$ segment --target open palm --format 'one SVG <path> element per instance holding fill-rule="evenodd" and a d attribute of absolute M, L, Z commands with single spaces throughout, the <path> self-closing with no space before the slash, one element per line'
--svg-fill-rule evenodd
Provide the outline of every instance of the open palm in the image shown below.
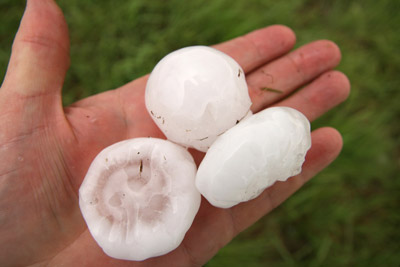
<path fill-rule="evenodd" d="M 279 182 L 262 193 L 258 198 L 229 209 L 214 208 L 204 199 L 193 224 L 181 245 L 169 254 L 141 262 L 132 262 L 113 259 L 105 255 L 92 238 L 81 215 L 78 204 L 78 190 L 88 167 L 98 152 L 107 146 L 121 140 L 136 137 L 150 136 L 164 138 L 147 113 L 144 103 L 144 89 L 148 77 L 140 78 L 117 89 L 84 99 L 66 108 L 62 107 L 61 90 L 69 62 L 69 49 L 68 30 L 61 11 L 52 0 L 28 0 L 27 8 L 15 40 L 8 70 L 0 91 L 0 262 L 8 266 L 21 265 L 110 266 L 199 266 L 205 263 L 223 246 L 235 236 L 282 202 L 313 176 L 329 164 L 339 153 L 342 143 L 340 134 L 332 128 L 322 128 L 312 132 L 312 147 L 308 154 L 301 174 L 284 182 Z M 340 62 L 340 52 L 336 45 L 329 41 L 317 41 L 290 52 L 295 42 L 295 36 L 291 30 L 283 26 L 269 26 L 214 47 L 232 56 L 245 70 L 254 113 L 272 105 L 290 106 L 304 113 L 312 121 L 345 99 L 349 91 L 349 82 L 344 74 L 331 70 Z M 196 162 L 200 162 L 203 156 L 201 152 L 193 152 Z M 291 93 L 303 85 L 301 90 Z"/>

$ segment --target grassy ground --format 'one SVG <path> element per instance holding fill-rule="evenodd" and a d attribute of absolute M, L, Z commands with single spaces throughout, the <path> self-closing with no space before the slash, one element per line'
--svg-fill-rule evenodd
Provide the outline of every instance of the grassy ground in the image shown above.
<path fill-rule="evenodd" d="M 68 104 L 80 98 L 121 85 L 150 71 L 157 61 L 168 52 L 183 46 L 198 44 L 214 44 L 269 24 L 284 24 L 293 28 L 297 33 L 299 45 L 321 38 L 330 39 L 338 43 L 342 50 L 343 60 L 338 69 L 346 73 L 352 82 L 352 92 L 349 100 L 313 123 L 313 128 L 328 125 L 338 128 L 344 136 L 344 148 L 340 158 L 281 206 L 238 237 L 211 260 L 207 266 L 400 266 L 400 235 L 397 228 L 400 224 L 400 104 L 400 54 L 397 50 L 400 45 L 400 2 L 392 0 L 337 1 L 297 0 L 282 1 L 264 0 L 163 1 L 155 0 L 108 1 L 104 0 L 58 0 L 64 11 L 70 28 L 72 64 L 64 88 L 64 103 Z M 0 77 L 4 76 L 12 41 L 25 5 L 22 1 L 0 0 Z"/>

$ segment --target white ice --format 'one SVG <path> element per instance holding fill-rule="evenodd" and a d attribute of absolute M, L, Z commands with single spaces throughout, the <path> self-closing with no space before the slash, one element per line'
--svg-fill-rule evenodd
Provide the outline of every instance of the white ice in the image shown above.
<path fill-rule="evenodd" d="M 138 138 L 120 142 L 110 146 L 100 152 L 91 165 L 79 191 L 79 204 L 84 218 L 93 237 L 106 254 L 115 258 L 129 260 L 142 260 L 168 253 L 177 247 L 183 239 L 186 232 L 191 225 L 200 205 L 200 194 L 195 186 L 196 166 L 190 153 L 182 147 L 165 140 L 150 138 Z"/>
<path fill-rule="evenodd" d="M 180 49 L 169 54 L 158 63 L 152 72 L 147 83 L 145 96 L 146 106 L 151 116 L 157 125 L 170 140 L 186 147 L 192 147 L 205 152 L 218 136 L 233 126 L 247 115 L 250 109 L 251 103 L 243 70 L 231 57 L 213 48 L 202 46 L 194 46 Z"/>
<path fill-rule="evenodd" d="M 219 137 L 212 145 L 199 167 L 196 179 L 196 185 L 200 192 L 212 205 L 223 208 L 229 208 L 241 202 L 247 201 L 257 197 L 268 187 L 278 181 L 284 181 L 293 176 L 299 174 L 307 151 L 311 146 L 310 123 L 304 115 L 294 109 L 285 107 L 273 107 L 260 112 L 244 120 Z"/>

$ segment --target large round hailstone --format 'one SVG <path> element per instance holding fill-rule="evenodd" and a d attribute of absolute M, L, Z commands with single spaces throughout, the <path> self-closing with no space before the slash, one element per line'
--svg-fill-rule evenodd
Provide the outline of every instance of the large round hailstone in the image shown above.
<path fill-rule="evenodd" d="M 124 141 L 111 145 L 100 152 L 91 165 L 79 191 L 79 204 L 84 218 L 93 237 L 106 254 L 115 258 L 129 260 L 142 260 L 170 252 L 180 244 L 192 223 L 199 208 L 201 197 L 195 185 L 196 166 L 190 153 L 182 147 L 165 140 L 150 138 L 139 138 Z"/>
<path fill-rule="evenodd" d="M 145 97 L 147 109 L 157 125 L 163 132 L 169 140 L 187 147 L 192 147 L 205 152 L 219 135 L 223 133 L 249 114 L 251 103 L 243 70 L 234 59 L 215 49 L 204 46 L 194 46 L 180 49 L 169 54 L 158 63 L 153 70 L 147 82 Z"/>
<path fill-rule="evenodd" d="M 196 186 L 200 192 L 212 205 L 223 208 L 229 208 L 241 202 L 247 201 L 257 197 L 265 189 L 277 181 L 284 181 L 293 176 L 300 174 L 307 150 L 311 147 L 310 124 L 306 117 L 301 113 L 291 108 L 283 107 L 273 107 L 260 112 L 248 118 L 229 130 L 218 138 L 211 147 L 199 167 L 196 179 Z"/>

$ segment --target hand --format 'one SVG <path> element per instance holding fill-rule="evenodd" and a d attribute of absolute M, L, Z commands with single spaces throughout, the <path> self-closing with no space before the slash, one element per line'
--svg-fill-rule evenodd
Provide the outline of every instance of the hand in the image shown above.
<path fill-rule="evenodd" d="M 336 158 L 341 148 L 342 142 L 340 134 L 332 128 L 322 128 L 312 132 L 312 147 L 308 154 L 301 174 L 284 182 L 278 182 L 266 190 L 257 198 L 229 209 L 214 208 L 204 199 L 193 224 L 181 245 L 175 250 L 167 255 L 140 262 L 121 261 L 106 256 L 92 238 L 81 215 L 78 204 L 78 189 L 93 158 L 105 147 L 123 139 L 147 136 L 164 137 L 146 111 L 144 103 L 144 92 L 147 76 L 138 79 L 119 88 L 84 99 L 66 108 L 62 107 L 61 90 L 69 62 L 69 43 L 67 29 L 62 13 L 52 0 L 28 0 L 27 8 L 13 46 L 12 54 L 6 76 L 0 91 L 0 261 L 5 265 L 22 265 L 41 264 L 73 266 L 167 266 L 169 261 L 175 266 L 200 266 L 206 262 L 236 235 L 277 206 Z M 340 61 L 340 52 L 337 46 L 329 41 L 316 41 L 289 53 L 295 42 L 295 36 L 291 30 L 283 26 L 271 26 L 215 46 L 218 49 L 232 56 L 245 69 L 254 113 L 272 105 L 289 106 L 298 109 L 312 121 L 347 98 L 350 86 L 345 74 L 332 70 Z M 193 152 L 198 164 L 204 154 Z M 282 92 L 267 91 L 261 88 L 272 88 Z M 291 93 L 305 84 L 301 90 Z"/>

